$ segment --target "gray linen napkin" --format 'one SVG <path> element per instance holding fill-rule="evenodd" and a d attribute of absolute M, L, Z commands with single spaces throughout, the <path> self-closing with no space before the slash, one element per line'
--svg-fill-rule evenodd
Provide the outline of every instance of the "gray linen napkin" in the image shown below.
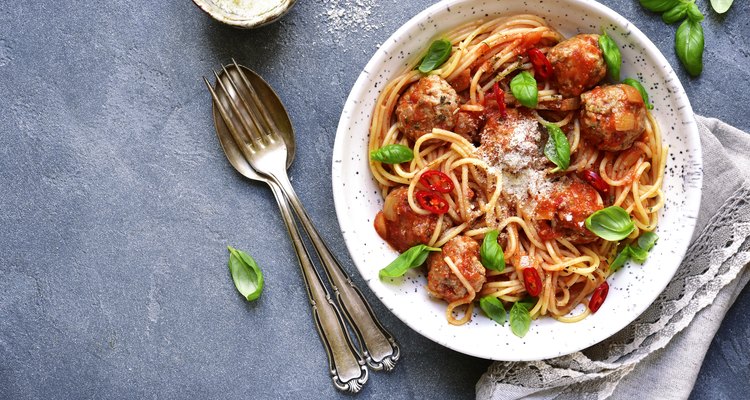
<path fill-rule="evenodd" d="M 635 321 L 611 338 L 584 351 L 548 360 L 532 362 L 495 362 L 476 384 L 477 399 L 634 399 L 688 399 L 708 348 L 727 311 L 750 278 L 750 197 L 750 184 L 742 172 L 750 170 L 750 135 L 715 119 L 696 116 L 703 150 L 703 196 L 695 233 L 684 261 L 672 281 L 649 309 Z"/>

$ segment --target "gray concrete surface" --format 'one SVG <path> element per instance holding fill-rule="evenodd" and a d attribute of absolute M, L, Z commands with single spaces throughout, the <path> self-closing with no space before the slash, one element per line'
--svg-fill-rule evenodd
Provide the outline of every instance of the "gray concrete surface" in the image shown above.
<path fill-rule="evenodd" d="M 345 397 L 335 392 L 326 375 L 323 349 L 313 330 L 294 255 L 268 189 L 240 178 L 226 161 L 215 137 L 209 111 L 210 99 L 200 78 L 232 57 L 262 74 L 276 89 L 289 110 L 298 134 L 298 156 L 290 171 L 298 191 L 321 232 L 361 288 L 367 288 L 351 264 L 336 222 L 329 178 L 332 145 L 341 108 L 356 77 L 379 43 L 431 1 L 302 1 L 278 23 L 252 31 L 237 30 L 212 21 L 187 0 L 163 2 L 9 2 L 0 1 L 0 267 L 0 399 L 67 398 L 228 398 L 289 399 Z M 707 11 L 708 1 L 698 1 L 707 15 L 705 73 L 698 80 L 679 73 L 696 111 L 750 131 L 749 55 L 750 5 L 739 0 L 724 18 Z M 383 323 L 395 333 L 404 350 L 403 360 L 392 374 L 374 373 L 360 398 L 473 398 L 475 382 L 490 362 L 455 353 L 425 339 L 396 319 L 365 289 Z M 745 399 L 750 385 L 749 317 L 750 291 L 746 288 L 713 343 L 691 398 Z M 228 273 L 226 244 L 251 252 L 265 271 L 267 287 L 260 300 L 249 305 L 236 293 Z M 647 33 L 674 65 L 673 30 L 630 0 L 605 1 Z"/>

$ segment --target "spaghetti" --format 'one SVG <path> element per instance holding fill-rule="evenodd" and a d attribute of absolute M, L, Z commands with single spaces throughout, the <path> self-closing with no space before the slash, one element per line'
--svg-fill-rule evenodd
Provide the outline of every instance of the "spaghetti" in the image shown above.
<path fill-rule="evenodd" d="M 409 147 L 414 152 L 412 161 L 391 164 L 370 160 L 371 170 L 386 200 L 383 213 L 376 218 L 377 232 L 400 252 L 418 243 L 444 249 L 428 258 L 428 290 L 449 303 L 445 314 L 452 325 L 469 322 L 475 300 L 490 295 L 509 305 L 529 297 L 523 269 L 533 268 L 541 284 L 535 305 L 528 310 L 532 318 L 546 315 L 567 323 L 581 320 L 592 312 L 589 308 L 573 313 L 579 304 L 589 305 L 587 297 L 611 275 L 610 264 L 621 246 L 656 228 L 658 210 L 663 206 L 662 182 L 667 154 L 657 122 L 625 85 L 602 85 L 603 71 L 593 64 L 601 57 L 588 34 L 566 40 L 540 18 L 531 14 L 469 22 L 444 35 L 453 47 L 449 59 L 426 75 L 415 68 L 420 60 L 414 60 L 382 89 L 371 120 L 369 148 L 372 152 L 394 143 Z M 583 219 L 606 206 L 621 206 L 631 217 L 636 229 L 621 243 L 599 239 L 583 228 Z M 452 242 L 458 237 L 479 243 L 491 230 L 498 230 L 506 264 L 502 271 L 484 269 L 478 261 L 478 246 Z M 426 188 L 419 178 L 429 171 L 440 171 L 450 179 L 452 190 L 428 201 L 447 202 L 447 212 L 438 212 L 417 195 Z M 550 124 L 562 129 L 571 149 L 569 166 L 562 171 L 549 162 L 544 151 Z M 512 94 L 509 81 L 524 70 L 537 77 L 538 101 L 536 108 L 523 108 Z M 552 59 L 553 72 L 548 65 L 539 72 L 534 67 L 546 57 Z M 621 131 L 633 128 L 630 137 L 622 138 Z M 455 310 L 467 305 L 460 319 Z"/>

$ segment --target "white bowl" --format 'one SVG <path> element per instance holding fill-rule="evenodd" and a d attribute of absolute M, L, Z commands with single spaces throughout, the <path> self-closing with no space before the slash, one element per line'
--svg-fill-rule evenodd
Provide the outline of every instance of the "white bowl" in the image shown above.
<path fill-rule="evenodd" d="M 358 78 L 347 100 L 339 122 L 333 154 L 333 187 L 336 210 L 343 235 L 352 258 L 364 279 L 379 299 L 403 322 L 429 339 L 462 353 L 488 359 L 513 361 L 546 359 L 578 351 L 606 339 L 633 321 L 650 306 L 672 278 L 683 258 L 692 234 L 700 203 L 702 177 L 700 141 L 692 110 L 681 84 L 665 58 L 644 34 L 619 14 L 596 2 L 579 0 L 512 1 L 449 0 L 433 5 L 410 20 L 381 45 Z M 620 46 L 623 60 L 622 77 L 635 77 L 643 82 L 655 107 L 653 113 L 662 128 L 664 140 L 670 149 L 663 189 L 666 194 L 666 205 L 660 213 L 657 231 L 660 239 L 644 265 L 630 263 L 609 278 L 610 294 L 600 311 L 580 322 L 567 324 L 546 317 L 533 321 L 529 332 L 523 339 L 514 336 L 508 326 L 500 326 L 476 312 L 469 324 L 461 326 L 448 325 L 445 315 L 446 303 L 431 299 L 425 289 L 426 279 L 421 271 L 412 269 L 401 283 L 382 282 L 378 277 L 378 271 L 399 255 L 375 233 L 372 223 L 383 202 L 369 169 L 367 148 L 370 117 L 379 92 L 389 80 L 402 71 L 406 62 L 420 56 L 432 41 L 451 29 L 472 19 L 529 12 L 538 15 L 567 37 L 580 33 L 598 33 L 603 25 Z"/>
<path fill-rule="evenodd" d="M 297 0 L 272 0 L 256 1 L 240 0 L 238 5 L 232 0 L 192 0 L 195 4 L 213 18 L 226 24 L 242 28 L 254 28 L 262 26 L 277 20 L 289 11 Z"/>

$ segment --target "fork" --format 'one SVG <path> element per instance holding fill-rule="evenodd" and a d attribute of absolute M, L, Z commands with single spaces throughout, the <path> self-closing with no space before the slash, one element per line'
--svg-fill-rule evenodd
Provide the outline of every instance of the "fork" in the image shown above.
<path fill-rule="evenodd" d="M 363 348 L 363 354 L 368 365 L 374 370 L 392 371 L 400 357 L 400 349 L 394 338 L 378 321 L 362 293 L 353 283 L 320 236 L 294 190 L 286 172 L 287 146 L 269 115 L 268 111 L 244 73 L 240 73 L 240 82 L 234 81 L 224 68 L 231 87 L 240 97 L 238 104 L 243 107 L 242 111 L 232 108 L 236 116 L 247 116 L 249 121 L 241 117 L 243 129 L 238 130 L 238 145 L 247 148 L 243 153 L 253 169 L 282 191 L 294 210 L 317 252 L 329 281 L 333 287 L 336 299 L 354 330 L 360 344 Z M 237 86 L 243 84 L 250 96 L 244 96 Z M 234 59 L 232 64 L 241 71 Z"/>
<path fill-rule="evenodd" d="M 368 370 L 364 359 L 356 349 L 346 332 L 343 319 L 325 287 L 320 276 L 315 269 L 297 228 L 288 202 L 279 187 L 254 171 L 243 156 L 248 150 L 236 143 L 241 143 L 238 135 L 239 129 L 228 115 L 221 99 L 213 89 L 207 79 L 204 78 L 214 101 L 214 116 L 217 134 L 223 149 L 229 161 L 238 172 L 249 179 L 265 182 L 270 185 L 298 258 L 317 330 L 326 351 L 329 363 L 329 371 L 335 387 L 340 390 L 355 393 L 360 391 L 368 379 Z M 226 90 L 217 74 L 217 85 Z M 221 118 L 216 117 L 216 110 L 220 112 Z M 224 71 L 227 77 L 231 76 L 226 69 Z M 232 98 L 226 100 L 231 106 Z M 225 91 L 228 97 L 230 93 Z"/>

